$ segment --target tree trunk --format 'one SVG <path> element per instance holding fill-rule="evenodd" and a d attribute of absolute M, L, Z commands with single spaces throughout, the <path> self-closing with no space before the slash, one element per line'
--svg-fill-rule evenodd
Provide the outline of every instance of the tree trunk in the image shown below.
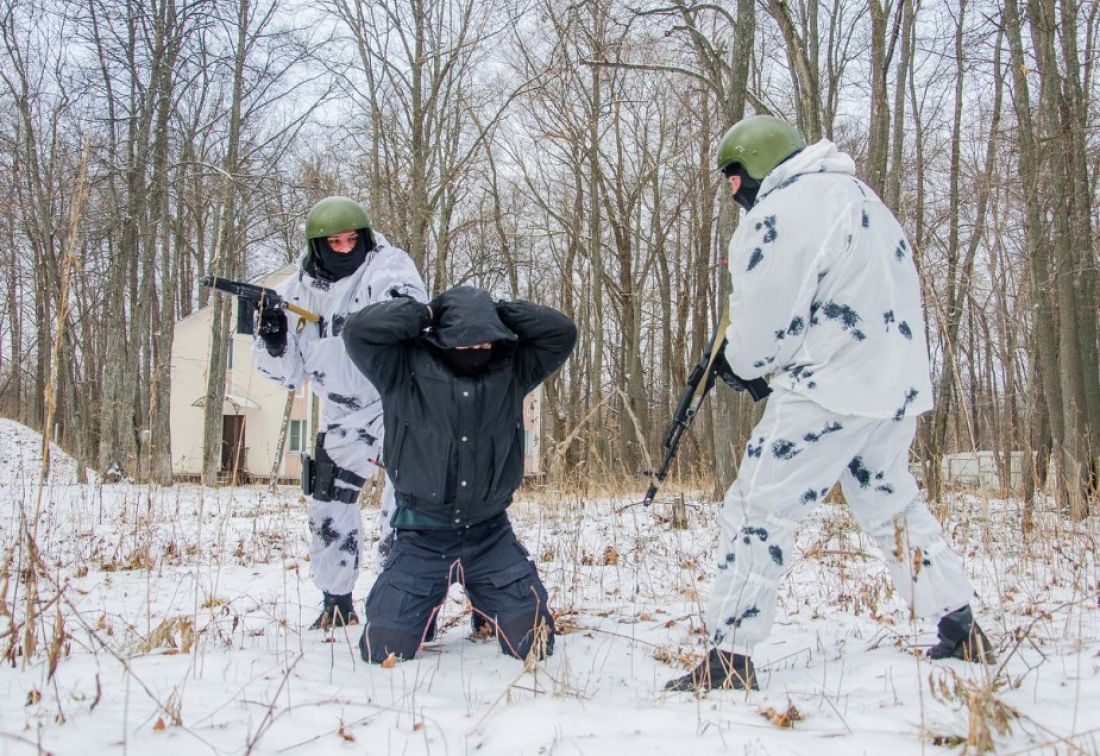
<path fill-rule="evenodd" d="M 251 0 L 238 0 L 237 13 L 237 42 L 234 60 L 234 73 L 227 142 L 227 149 L 223 164 L 223 202 L 212 266 L 215 275 L 238 276 L 240 223 L 238 216 L 238 190 L 234 178 L 238 170 L 241 129 L 244 69 L 248 53 L 249 29 L 251 18 Z M 232 305 L 227 305 L 227 297 L 214 297 L 203 429 L 203 484 L 210 486 L 216 485 L 221 464 L 223 413 L 223 406 L 226 388 L 225 380 Z"/>

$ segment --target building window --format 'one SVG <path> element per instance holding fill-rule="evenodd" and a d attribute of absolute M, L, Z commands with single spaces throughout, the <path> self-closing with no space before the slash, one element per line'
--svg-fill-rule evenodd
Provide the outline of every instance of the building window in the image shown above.
<path fill-rule="evenodd" d="M 305 431 L 305 420 L 291 420 L 289 426 L 288 451 L 302 453 L 305 449 L 304 439 Z"/>
<path fill-rule="evenodd" d="M 235 340 L 231 335 L 228 340 L 227 359 L 226 369 L 229 371 L 233 370 Z"/>

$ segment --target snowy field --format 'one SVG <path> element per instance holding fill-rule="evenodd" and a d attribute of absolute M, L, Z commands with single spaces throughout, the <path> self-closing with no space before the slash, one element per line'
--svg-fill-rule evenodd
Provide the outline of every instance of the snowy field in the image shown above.
<path fill-rule="evenodd" d="M 469 640 L 469 611 L 457 587 L 444 606 L 440 636 L 413 661 L 386 668 L 362 664 L 356 648 L 359 628 L 327 634 L 304 629 L 317 616 L 319 595 L 309 580 L 304 505 L 296 490 L 77 484 L 75 465 L 55 451 L 53 476 L 38 496 L 38 436 L 0 420 L 0 597 L 0 651 L 0 753 L 109 753 L 628 754 L 893 754 L 958 752 L 969 743 L 1002 753 L 1097 753 L 1100 749 L 1100 578 L 1096 556 L 1097 519 L 1074 525 L 1050 512 L 1039 513 L 1034 537 L 1021 536 L 1018 503 L 960 494 L 950 500 L 946 527 L 981 592 L 976 614 L 998 648 L 1000 665 L 989 669 L 957 662 L 930 662 L 918 653 L 935 635 L 932 621 L 913 621 L 897 602 L 878 554 L 842 507 L 824 504 L 800 529 L 799 555 L 781 586 L 779 622 L 755 656 L 762 689 L 754 693 L 665 694 L 660 687 L 698 658 L 704 642 L 699 616 L 713 575 L 717 532 L 714 502 L 689 505 L 689 528 L 672 530 L 665 506 L 622 508 L 623 501 L 589 500 L 542 490 L 525 495 L 512 509 L 516 529 L 538 562 L 562 633 L 554 657 L 531 668 L 500 654 L 495 642 Z M 19 537 L 21 517 L 30 520 L 39 559 L 31 582 L 26 542 Z M 29 649 L 25 624 L 28 582 L 38 587 Z M 369 558 L 355 592 L 359 608 L 377 572 Z"/>

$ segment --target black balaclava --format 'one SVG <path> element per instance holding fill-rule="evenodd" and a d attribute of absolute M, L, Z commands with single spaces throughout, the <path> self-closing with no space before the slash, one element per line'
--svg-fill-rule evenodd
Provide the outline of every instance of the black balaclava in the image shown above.
<path fill-rule="evenodd" d="M 722 172 L 728 177 L 739 176 L 741 180 L 740 188 L 733 198 L 747 213 L 755 204 L 761 182 L 748 174 L 740 163 L 732 163 Z"/>
<path fill-rule="evenodd" d="M 364 229 L 359 229 L 356 244 L 350 252 L 342 254 L 333 251 L 325 238 L 316 238 L 311 240 L 311 256 L 313 260 L 316 273 L 319 277 L 334 281 L 340 280 L 355 273 L 363 263 L 369 250 L 368 242 L 369 232 Z"/>
<path fill-rule="evenodd" d="M 457 374 L 471 376 L 480 373 L 489 363 L 493 356 L 493 349 L 445 349 L 440 351 L 448 366 Z"/>

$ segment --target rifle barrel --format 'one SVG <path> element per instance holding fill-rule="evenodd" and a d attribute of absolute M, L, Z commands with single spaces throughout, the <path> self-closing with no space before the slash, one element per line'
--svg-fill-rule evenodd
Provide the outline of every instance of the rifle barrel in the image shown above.
<path fill-rule="evenodd" d="M 269 304 L 292 312 L 307 321 L 319 323 L 321 318 L 318 314 L 287 301 L 274 290 L 256 285 L 215 276 L 207 275 L 199 279 L 200 284 L 238 297 L 244 300 L 253 302 L 253 306 L 262 299 Z"/>

